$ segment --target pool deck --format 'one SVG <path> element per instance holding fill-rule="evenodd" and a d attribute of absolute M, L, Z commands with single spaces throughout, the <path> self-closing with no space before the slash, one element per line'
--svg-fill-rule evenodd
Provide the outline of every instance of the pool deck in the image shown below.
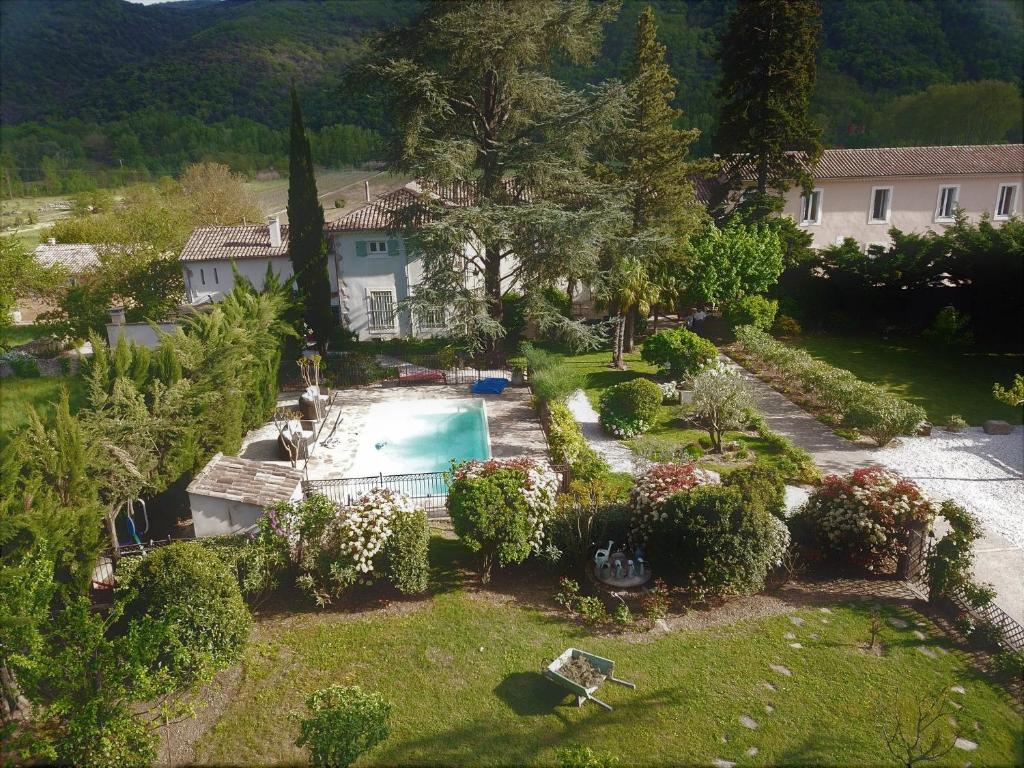
<path fill-rule="evenodd" d="M 361 434 L 368 424 L 370 405 L 396 401 L 407 402 L 419 399 L 480 399 L 486 401 L 488 425 L 492 458 L 526 457 L 547 459 L 547 443 L 537 414 L 531 404 L 530 390 L 526 387 L 508 387 L 502 395 L 476 395 L 471 393 L 469 384 L 461 385 L 429 385 L 376 387 L 336 390 L 323 427 L 305 467 L 306 480 L 334 479 L 345 477 L 355 458 Z M 277 457 L 277 427 L 272 422 L 246 434 L 239 456 L 286 466 L 290 463 Z M 299 393 L 282 393 L 278 403 L 283 407 L 295 407 Z M 387 466 L 381 466 L 378 471 L 384 474 L 390 473 Z"/>

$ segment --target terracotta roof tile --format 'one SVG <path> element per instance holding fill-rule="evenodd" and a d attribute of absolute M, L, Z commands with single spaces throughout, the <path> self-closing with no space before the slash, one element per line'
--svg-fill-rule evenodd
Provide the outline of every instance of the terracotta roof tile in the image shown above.
<path fill-rule="evenodd" d="M 824 150 L 815 170 L 815 177 L 821 179 L 898 176 L 986 174 L 1024 174 L 1024 144 L 1003 144 L 995 145 L 932 146 L 861 149 L 830 149 Z"/>
<path fill-rule="evenodd" d="M 37 263 L 44 267 L 61 266 L 72 274 L 80 274 L 89 268 L 99 263 L 98 255 L 95 246 L 88 244 L 43 244 L 34 249 L 34 257 Z"/>
<path fill-rule="evenodd" d="M 381 196 L 371 202 L 332 222 L 328 222 L 325 226 L 326 232 L 369 231 L 373 230 L 392 231 L 399 229 L 405 223 L 419 224 L 424 222 L 427 217 L 426 210 L 409 211 L 419 203 L 419 194 L 407 188 L 402 188 Z M 411 212 L 412 218 L 411 222 L 403 221 L 403 215 L 408 216 Z"/>
<path fill-rule="evenodd" d="M 228 456 L 217 453 L 191 483 L 187 490 L 191 493 L 257 505 L 263 507 L 277 502 L 290 500 L 303 479 L 301 470 L 276 464 Z"/>
<path fill-rule="evenodd" d="M 194 230 L 185 245 L 180 256 L 180 261 L 223 260 L 235 260 L 256 258 L 283 257 L 288 255 L 288 225 L 281 224 L 282 245 L 276 248 L 271 247 L 270 242 L 269 228 L 267 224 L 252 225 L 212 226 L 200 227 Z"/>

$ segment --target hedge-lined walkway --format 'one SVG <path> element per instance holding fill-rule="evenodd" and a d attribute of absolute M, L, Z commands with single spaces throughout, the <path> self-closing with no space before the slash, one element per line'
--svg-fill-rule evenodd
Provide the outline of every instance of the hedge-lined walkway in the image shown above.
<path fill-rule="evenodd" d="M 878 449 L 863 448 L 841 437 L 814 417 L 745 369 L 726 358 L 732 365 L 736 366 L 751 388 L 758 408 L 771 429 L 791 439 L 794 443 L 808 451 L 823 473 L 845 474 L 860 467 L 879 464 Z M 1020 575 L 1024 570 L 1024 551 L 1005 538 L 986 527 L 984 538 L 975 543 L 975 576 L 979 581 L 991 583 L 997 591 L 996 604 L 1017 621 L 1024 625 L 1024 588 Z"/>

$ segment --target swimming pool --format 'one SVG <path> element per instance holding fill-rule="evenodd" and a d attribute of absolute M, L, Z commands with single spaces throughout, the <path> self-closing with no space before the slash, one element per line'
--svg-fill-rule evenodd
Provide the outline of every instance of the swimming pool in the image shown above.
<path fill-rule="evenodd" d="M 451 461 L 485 460 L 491 457 L 485 402 L 477 399 L 433 399 L 378 403 L 370 405 L 366 428 L 360 436 L 354 463 L 344 475 L 351 478 L 382 474 L 388 475 L 446 471 L 450 468 Z"/>

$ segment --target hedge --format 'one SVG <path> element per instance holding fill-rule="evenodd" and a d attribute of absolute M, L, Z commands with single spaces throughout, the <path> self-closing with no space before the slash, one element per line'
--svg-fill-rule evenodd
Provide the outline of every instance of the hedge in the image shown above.
<path fill-rule="evenodd" d="M 899 434 L 912 435 L 926 418 L 925 409 L 897 397 L 879 386 L 862 381 L 849 371 L 829 365 L 813 357 L 804 351 L 787 346 L 757 328 L 747 325 L 736 329 L 737 340 L 743 352 L 765 366 L 774 370 L 808 394 L 813 396 L 827 409 L 840 415 L 842 426 L 855 428 L 873 438 L 882 447 Z"/>
<path fill-rule="evenodd" d="M 548 441 L 552 459 L 555 464 L 569 466 L 571 478 L 582 480 L 593 480 L 609 472 L 609 466 L 587 443 L 573 415 L 567 406 L 559 400 L 547 403 Z"/>

